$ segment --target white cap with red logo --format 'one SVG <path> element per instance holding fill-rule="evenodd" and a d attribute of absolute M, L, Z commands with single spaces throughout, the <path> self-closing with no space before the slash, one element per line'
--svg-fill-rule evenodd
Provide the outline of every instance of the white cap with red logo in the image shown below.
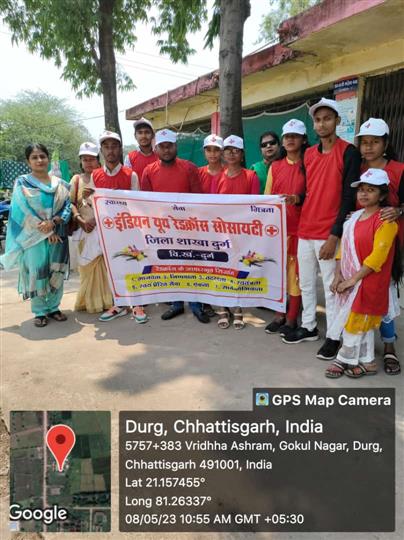
<path fill-rule="evenodd" d="M 90 142 L 86 142 L 81 144 L 79 151 L 79 156 L 86 155 L 93 156 L 97 157 L 99 153 L 99 149 L 98 146 L 94 143 Z"/>
<path fill-rule="evenodd" d="M 319 102 L 316 103 L 309 108 L 309 113 L 312 118 L 313 118 L 315 113 L 317 109 L 325 107 L 334 110 L 337 114 L 339 117 L 339 110 L 337 102 L 334 100 L 322 97 Z"/>
<path fill-rule="evenodd" d="M 101 145 L 102 143 L 102 142 L 108 139 L 113 139 L 119 141 L 121 144 L 121 139 L 118 133 L 106 130 L 100 135 L 99 142 Z"/>
<path fill-rule="evenodd" d="M 153 130 L 153 127 L 151 122 L 145 118 L 143 117 L 141 117 L 133 123 L 135 130 L 140 126 L 146 126 L 150 127 L 151 130 Z"/>
<path fill-rule="evenodd" d="M 370 184 L 375 186 L 386 185 L 390 184 L 389 178 L 387 174 L 383 169 L 370 168 L 360 176 L 360 180 L 355 182 L 351 183 L 351 187 L 358 187 L 362 183 Z"/>
<path fill-rule="evenodd" d="M 380 136 L 389 135 L 389 128 L 387 123 L 382 119 L 374 118 L 370 118 L 360 126 L 360 129 L 356 136 L 357 137 L 367 135 Z"/>
<path fill-rule="evenodd" d="M 156 132 L 155 139 L 156 145 L 157 145 L 164 142 L 176 143 L 177 139 L 177 137 L 176 133 L 168 129 L 164 129 Z"/>
<path fill-rule="evenodd" d="M 231 135 L 226 138 L 225 138 L 223 142 L 223 146 L 224 148 L 228 147 L 232 147 L 237 148 L 243 150 L 244 148 L 244 143 L 242 138 L 236 135 Z"/>
<path fill-rule="evenodd" d="M 282 137 L 286 134 L 296 134 L 305 135 L 306 133 L 306 127 L 304 123 L 300 120 L 296 119 L 292 119 L 290 120 L 282 126 Z"/>
<path fill-rule="evenodd" d="M 207 136 L 204 140 L 203 146 L 204 148 L 208 146 L 215 146 L 221 149 L 223 148 L 223 140 L 220 136 L 213 134 Z"/>

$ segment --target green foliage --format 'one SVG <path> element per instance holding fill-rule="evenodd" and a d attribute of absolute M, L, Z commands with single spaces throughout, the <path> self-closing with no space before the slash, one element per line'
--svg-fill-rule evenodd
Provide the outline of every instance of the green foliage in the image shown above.
<path fill-rule="evenodd" d="M 78 96 L 89 96 L 102 93 L 100 81 L 100 54 L 98 38 L 101 15 L 99 7 L 100 0 L 16 0 L 0 0 L 0 11 L 3 15 L 3 19 L 12 31 L 12 39 L 14 43 L 25 42 L 30 51 L 38 53 L 44 58 L 54 60 L 55 64 L 63 69 L 63 78 L 70 82 Z M 112 40 L 115 53 L 122 54 L 135 46 L 137 40 L 136 31 L 136 22 L 150 22 L 152 33 L 161 38 L 157 41 L 161 52 L 169 55 L 174 62 L 185 62 L 188 55 L 193 52 L 187 39 L 187 33 L 199 30 L 207 14 L 204 0 L 109 0 L 113 3 Z M 121 66 L 117 68 L 117 85 L 120 90 L 127 90 L 135 88 L 133 82 Z"/>
<path fill-rule="evenodd" d="M 206 0 L 153 0 L 153 5 L 158 9 L 158 16 L 150 18 L 153 33 L 157 35 L 164 35 L 165 39 L 159 39 L 157 43 L 162 54 L 168 54 L 174 63 L 181 62 L 186 63 L 188 56 L 196 51 L 190 47 L 187 37 L 188 33 L 193 33 L 200 30 L 202 22 L 206 20 L 207 15 Z"/>
<path fill-rule="evenodd" d="M 264 16 L 260 28 L 259 36 L 257 43 L 272 41 L 278 39 L 277 30 L 281 22 L 300 13 L 301 12 L 319 3 L 322 0 L 269 0 L 270 9 L 268 14 Z"/>
<path fill-rule="evenodd" d="M 25 160 L 24 150 L 27 145 L 33 142 L 42 143 L 47 147 L 51 155 L 56 149 L 59 153 L 60 159 L 69 161 L 70 170 L 78 170 L 79 163 L 78 156 L 78 150 L 81 143 L 85 141 L 91 140 L 91 136 L 81 122 L 77 112 L 66 104 L 64 100 L 42 92 L 23 91 L 14 99 L 0 101 L 0 159 L 11 159 L 21 161 Z"/>

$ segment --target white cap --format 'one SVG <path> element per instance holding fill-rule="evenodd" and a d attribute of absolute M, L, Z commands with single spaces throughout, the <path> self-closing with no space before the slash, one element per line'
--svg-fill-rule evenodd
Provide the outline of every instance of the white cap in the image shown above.
<path fill-rule="evenodd" d="M 151 130 L 153 130 L 153 126 L 151 122 L 145 118 L 143 117 L 141 117 L 133 123 L 135 130 L 136 132 L 136 128 L 141 125 L 145 125 L 149 127 L 150 127 Z"/>
<path fill-rule="evenodd" d="M 100 144 L 104 141 L 108 139 L 114 139 L 120 142 L 121 144 L 121 139 L 119 135 L 119 134 L 116 133 L 111 131 L 106 130 L 100 135 L 99 142 Z"/>
<path fill-rule="evenodd" d="M 238 136 L 234 135 L 229 135 L 223 142 L 223 147 L 233 147 L 244 150 L 244 143 L 242 138 Z"/>
<path fill-rule="evenodd" d="M 360 129 L 356 137 L 367 135 L 380 136 L 389 135 L 389 128 L 386 122 L 382 119 L 370 118 L 360 126 Z"/>
<path fill-rule="evenodd" d="M 158 131 L 155 136 L 155 140 L 156 144 L 157 145 L 164 142 L 176 143 L 177 139 L 177 137 L 176 133 L 168 129 L 165 129 Z"/>
<path fill-rule="evenodd" d="M 316 110 L 322 107 L 326 107 L 331 109 L 335 111 L 339 117 L 339 110 L 337 102 L 334 100 L 322 97 L 319 102 L 316 103 L 309 108 L 309 113 L 312 118 L 314 117 L 314 114 Z"/>
<path fill-rule="evenodd" d="M 94 156 L 98 156 L 99 152 L 99 148 L 98 147 L 95 143 L 90 142 L 86 142 L 81 144 L 79 151 L 79 156 L 85 155 Z"/>
<path fill-rule="evenodd" d="M 370 168 L 360 176 L 360 180 L 355 182 L 351 183 L 351 187 L 358 187 L 360 183 L 365 183 L 377 186 L 383 185 L 387 185 L 390 183 L 389 178 L 387 174 L 383 169 Z"/>
<path fill-rule="evenodd" d="M 223 140 L 221 137 L 214 134 L 211 134 L 204 139 L 203 147 L 210 146 L 215 146 L 221 149 L 223 148 Z"/>
<path fill-rule="evenodd" d="M 305 124 L 301 121 L 297 119 L 292 119 L 290 120 L 282 126 L 282 136 L 286 134 L 296 134 L 305 135 L 306 133 L 306 128 Z"/>

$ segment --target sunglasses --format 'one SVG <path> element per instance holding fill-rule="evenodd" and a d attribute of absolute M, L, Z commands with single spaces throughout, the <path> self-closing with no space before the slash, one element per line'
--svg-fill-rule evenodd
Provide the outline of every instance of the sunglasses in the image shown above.
<path fill-rule="evenodd" d="M 269 141 L 267 141 L 260 144 L 261 149 L 262 148 L 265 148 L 270 146 L 274 146 L 278 144 L 277 141 L 273 140 Z"/>

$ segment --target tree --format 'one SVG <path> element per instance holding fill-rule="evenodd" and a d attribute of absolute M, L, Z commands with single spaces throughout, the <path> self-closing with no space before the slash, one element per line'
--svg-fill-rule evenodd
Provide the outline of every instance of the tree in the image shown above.
<path fill-rule="evenodd" d="M 31 52 L 39 52 L 41 56 L 47 59 L 53 59 L 58 67 L 63 67 L 63 76 L 72 86 L 79 96 L 103 95 L 105 127 L 120 133 L 118 117 L 117 89 L 126 90 L 134 87 L 133 80 L 116 64 L 115 53 L 124 53 L 136 44 L 135 26 L 137 22 L 149 22 L 153 33 L 161 38 L 157 41 L 162 53 L 167 53 L 174 62 L 185 62 L 189 54 L 195 52 L 190 48 L 187 38 L 187 33 L 199 30 L 202 22 L 206 19 L 206 8 L 204 0 L 51 0 L 0 0 L 0 11 L 12 32 L 12 41 L 17 42 L 24 41 Z"/>
<path fill-rule="evenodd" d="M 91 135 L 81 123 L 78 113 L 66 104 L 65 100 L 52 96 L 43 92 L 23 91 L 14 99 L 0 101 L 0 159 L 10 159 L 20 161 L 25 161 L 24 148 L 32 142 L 38 142 L 43 144 L 52 152 L 57 148 L 61 159 L 67 160 L 71 169 L 76 171 L 79 165 L 78 150 L 81 143 L 91 139 Z"/>
<path fill-rule="evenodd" d="M 220 121 L 220 133 L 223 138 L 231 134 L 243 136 L 242 123 L 242 102 L 241 91 L 242 69 L 243 35 L 244 24 L 250 13 L 250 0 L 216 0 L 212 19 L 206 37 L 206 46 L 212 46 L 213 40 L 219 33 L 220 38 L 219 53 L 219 99 Z"/>
<path fill-rule="evenodd" d="M 322 0 L 269 0 L 270 10 L 268 14 L 264 16 L 260 28 L 259 38 L 258 38 L 257 43 L 277 40 L 277 29 L 282 21 L 294 16 L 320 2 Z"/>

